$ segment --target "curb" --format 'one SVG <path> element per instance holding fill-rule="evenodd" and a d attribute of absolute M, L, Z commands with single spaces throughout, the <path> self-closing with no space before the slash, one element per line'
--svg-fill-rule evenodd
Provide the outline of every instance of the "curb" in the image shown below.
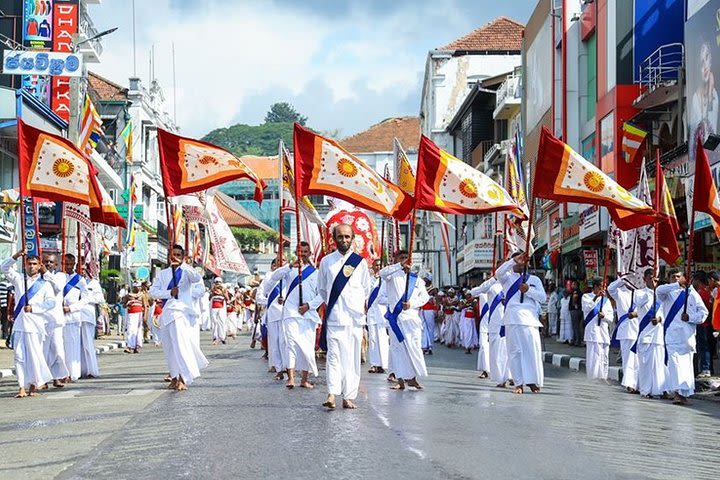
<path fill-rule="evenodd" d="M 115 341 L 96 347 L 95 351 L 97 355 L 117 349 L 124 348 L 126 347 L 126 341 Z M 5 379 L 11 377 L 15 377 L 15 367 L 10 369 L 0 369 L 0 380 Z"/>
<path fill-rule="evenodd" d="M 565 368 L 578 372 L 582 372 L 586 371 L 586 359 L 583 357 L 577 357 L 565 354 L 557 354 L 550 352 L 542 352 L 544 363 L 552 364 L 554 366 Z M 622 379 L 622 366 L 610 366 L 608 372 L 608 380 L 614 381 L 620 383 Z"/>

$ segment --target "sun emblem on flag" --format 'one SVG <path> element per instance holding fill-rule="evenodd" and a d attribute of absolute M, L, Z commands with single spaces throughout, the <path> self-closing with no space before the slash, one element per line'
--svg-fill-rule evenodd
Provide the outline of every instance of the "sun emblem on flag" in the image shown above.
<path fill-rule="evenodd" d="M 70 161 L 64 158 L 60 158 L 54 161 L 52 168 L 53 173 L 57 176 L 63 178 L 70 176 L 74 171 L 75 167 Z"/>
<path fill-rule="evenodd" d="M 585 174 L 583 179 L 584 185 L 592 192 L 596 193 L 604 189 L 605 185 L 605 182 L 602 176 L 598 173 L 594 171 L 590 171 Z"/>
<path fill-rule="evenodd" d="M 199 159 L 199 163 L 203 165 L 216 164 L 218 163 L 217 159 L 214 157 L 210 155 L 204 155 Z"/>
<path fill-rule="evenodd" d="M 501 200 L 502 200 L 504 195 L 500 188 L 494 185 L 491 185 L 488 190 L 487 194 L 492 204 L 499 204 Z"/>
<path fill-rule="evenodd" d="M 337 163 L 337 169 L 340 174 L 344 176 L 349 178 L 353 177 L 358 174 L 358 169 L 356 165 L 347 158 L 341 158 Z"/>
<path fill-rule="evenodd" d="M 618 184 L 617 189 L 618 193 L 621 199 L 626 200 L 624 201 L 629 201 L 633 199 L 632 195 L 624 188 Z"/>
<path fill-rule="evenodd" d="M 474 181 L 468 178 L 469 179 L 464 179 L 460 182 L 459 186 L 459 190 L 462 195 L 468 198 L 476 198 L 478 193 L 477 187 Z"/>

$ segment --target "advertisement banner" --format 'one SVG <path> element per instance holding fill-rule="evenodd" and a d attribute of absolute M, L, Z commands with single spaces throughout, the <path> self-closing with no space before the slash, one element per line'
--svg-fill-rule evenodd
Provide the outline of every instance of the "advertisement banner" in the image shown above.
<path fill-rule="evenodd" d="M 52 24 L 53 0 L 46 1 L 24 1 L 23 6 L 23 21 L 22 44 L 30 50 L 42 50 L 47 51 L 52 49 Z M 22 71 L 23 76 L 21 82 L 21 88 L 27 91 L 43 103 L 49 106 L 51 102 L 51 78 L 42 76 L 28 74 Z"/>
<path fill-rule="evenodd" d="M 598 267 L 598 254 L 597 250 L 585 250 L 583 251 L 585 267 L 594 269 Z"/>
<path fill-rule="evenodd" d="M 78 0 L 56 0 L 54 5 L 53 26 L 53 50 L 57 52 L 71 53 L 73 50 L 73 35 L 78 32 L 79 12 Z M 63 76 L 52 77 L 52 92 L 51 107 L 53 111 L 66 121 L 69 121 L 70 105 L 70 84 L 69 77 Z"/>
<path fill-rule="evenodd" d="M 600 207 L 592 205 L 580 212 L 580 232 L 579 230 L 580 239 L 585 239 L 601 231 L 600 212 Z"/>
<path fill-rule="evenodd" d="M 559 209 L 555 209 L 554 211 L 550 212 L 548 218 L 549 240 L 549 250 L 555 250 L 561 247 L 562 241 L 562 221 L 561 221 Z"/>
<path fill-rule="evenodd" d="M 81 76 L 82 72 L 82 56 L 77 54 L 39 51 L 22 51 L 5 50 L 3 56 L 3 73 L 14 75 L 38 75 L 61 76 Z"/>
<path fill-rule="evenodd" d="M 24 228 L 24 238 L 25 248 L 27 255 L 34 255 L 40 257 L 41 253 L 34 204 L 32 197 L 27 196 L 22 198 L 22 208 Z"/>

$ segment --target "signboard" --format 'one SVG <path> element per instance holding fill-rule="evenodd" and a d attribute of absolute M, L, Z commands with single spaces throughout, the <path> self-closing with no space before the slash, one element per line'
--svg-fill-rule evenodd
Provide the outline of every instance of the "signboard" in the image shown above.
<path fill-rule="evenodd" d="M 575 214 L 562 220 L 562 247 L 561 249 L 562 253 L 568 253 L 580 248 L 581 244 L 579 233 L 580 226 L 579 221 L 579 214 Z"/>
<path fill-rule="evenodd" d="M 555 250 L 561 247 L 562 241 L 562 222 L 560 216 L 560 212 L 558 208 L 549 213 L 548 218 L 549 242 L 549 250 Z"/>
<path fill-rule="evenodd" d="M 23 11 L 23 44 L 27 47 L 34 49 L 43 49 L 48 50 L 52 48 L 53 5 L 53 0 L 47 0 L 45 1 L 25 1 Z"/>
<path fill-rule="evenodd" d="M 24 237 L 25 249 L 28 255 L 34 255 L 39 257 L 41 254 L 36 221 L 34 204 L 32 197 L 27 196 L 22 198 L 22 204 L 24 228 Z"/>
<path fill-rule="evenodd" d="M 596 269 L 598 266 L 598 254 L 597 250 L 585 250 L 583 251 L 585 267 L 589 269 Z"/>
<path fill-rule="evenodd" d="M 134 208 L 134 216 L 136 220 L 140 221 L 143 217 L 143 205 L 136 205 Z M 119 214 L 122 218 L 127 219 L 127 205 L 117 205 L 116 208 Z"/>
<path fill-rule="evenodd" d="M 548 218 L 546 217 L 539 222 L 537 226 L 537 230 L 535 239 L 536 243 L 536 248 L 539 248 L 548 244 Z"/>
<path fill-rule="evenodd" d="M 580 212 L 580 224 L 579 233 L 580 239 L 585 239 L 601 231 L 600 209 L 597 205 L 592 205 Z"/>
<path fill-rule="evenodd" d="M 54 3 L 53 26 L 53 51 L 68 53 L 73 53 L 73 35 L 78 32 L 78 27 L 79 9 L 78 0 L 56 0 Z M 69 121 L 70 105 L 70 82 L 68 77 L 62 76 L 54 76 L 52 79 L 52 88 L 51 107 L 53 111 L 66 121 Z"/>
<path fill-rule="evenodd" d="M 74 77 L 81 76 L 82 70 L 82 55 L 67 53 L 36 51 L 21 51 L 5 50 L 3 61 L 3 73 L 17 75 L 33 75 L 70 76 Z"/>
<path fill-rule="evenodd" d="M 484 240 L 478 240 L 471 242 L 464 247 L 462 251 L 463 259 L 459 266 L 460 273 L 466 273 L 475 268 L 484 268 L 488 269 L 492 267 L 493 241 L 492 239 L 486 239 Z"/>

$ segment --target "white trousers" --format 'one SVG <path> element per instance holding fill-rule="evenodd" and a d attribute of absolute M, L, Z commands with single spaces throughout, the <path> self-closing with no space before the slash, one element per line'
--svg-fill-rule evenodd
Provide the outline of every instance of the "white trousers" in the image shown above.
<path fill-rule="evenodd" d="M 592 379 L 600 379 L 605 380 L 608 378 L 609 362 L 609 344 L 596 342 L 586 341 L 586 368 L 587 378 Z"/>
<path fill-rule="evenodd" d="M 80 325 L 81 355 L 81 375 L 84 376 L 92 375 L 94 377 L 99 377 L 99 369 L 95 347 L 95 339 L 96 327 L 93 323 L 83 322 Z"/>
<path fill-rule="evenodd" d="M 660 395 L 667 390 L 666 383 L 666 368 L 664 362 L 665 351 L 663 345 L 649 343 L 643 344 L 639 343 L 637 348 L 638 368 L 638 382 L 640 394 L 645 396 L 650 395 L 656 396 Z"/>
<path fill-rule="evenodd" d="M 278 373 L 285 370 L 282 353 L 285 348 L 285 338 L 282 321 L 267 322 L 267 340 L 269 365 L 275 368 Z"/>
<path fill-rule="evenodd" d="M 286 368 L 310 372 L 317 377 L 318 373 L 315 356 L 316 322 L 305 318 L 287 318 L 283 320 L 286 340 L 286 357 L 284 361 Z"/>
<path fill-rule="evenodd" d="M 436 312 L 433 310 L 422 310 L 422 308 L 419 312 L 423 325 L 422 348 L 425 350 L 432 350 L 435 339 L 435 324 Z"/>
<path fill-rule="evenodd" d="M 209 364 L 199 347 L 192 339 L 192 327 L 183 313 L 176 311 L 167 311 L 162 313 L 169 316 L 173 319 L 161 329 L 162 346 L 170 372 L 172 378 L 182 377 L 186 385 L 190 385 L 200 374 L 200 370 Z"/>
<path fill-rule="evenodd" d="M 210 314 L 209 311 L 205 310 L 200 315 L 200 321 L 201 329 L 204 331 L 210 330 L 211 326 Z"/>
<path fill-rule="evenodd" d="M 19 387 L 27 389 L 32 385 L 39 387 L 52 380 L 52 375 L 43 354 L 42 339 L 41 335 L 36 333 L 18 332 L 13 331 L 14 360 L 17 378 Z"/>
<path fill-rule="evenodd" d="M 460 332 L 460 342 L 465 349 L 470 349 L 474 348 L 475 344 L 475 325 L 474 318 L 468 318 L 463 315 L 459 320 Z"/>
<path fill-rule="evenodd" d="M 694 394 L 695 381 L 693 363 L 693 352 L 685 353 L 681 353 L 672 345 L 667 345 L 668 356 L 666 385 L 669 391 L 678 393 L 684 397 L 688 397 Z"/>
<path fill-rule="evenodd" d="M 404 342 L 399 342 L 393 331 L 390 332 L 390 347 L 392 362 L 392 370 L 398 378 L 409 380 L 416 377 L 427 376 L 427 370 L 424 357 L 421 346 L 422 326 L 413 321 L 401 321 L 397 322 L 404 337 Z"/>
<path fill-rule="evenodd" d="M 227 313 L 226 328 L 228 335 L 236 335 L 238 330 L 238 313 L 234 311 Z"/>
<path fill-rule="evenodd" d="M 544 371 L 541 355 L 541 345 L 538 328 L 524 325 L 505 325 L 507 349 L 510 369 L 513 375 L 514 383 L 518 386 L 534 384 L 540 387 L 543 386 Z"/>
<path fill-rule="evenodd" d="M 479 347 L 476 370 L 483 372 L 490 372 L 490 353 L 489 334 L 486 332 L 480 332 L 478 340 Z"/>
<path fill-rule="evenodd" d="M 53 325 L 47 328 L 46 332 L 47 334 L 43 343 L 43 350 L 46 362 L 51 372 L 53 379 L 61 379 L 70 375 L 66 363 L 64 341 L 64 325 L 57 326 Z"/>
<path fill-rule="evenodd" d="M 212 327 L 212 334 L 213 340 L 220 341 L 224 341 L 226 337 L 227 332 L 226 321 L 226 312 L 224 307 L 220 308 L 212 308 L 210 312 L 211 323 Z"/>
<path fill-rule="evenodd" d="M 80 323 L 67 323 L 63 329 L 64 335 L 65 359 L 70 378 L 74 381 L 81 377 L 81 350 Z"/>
<path fill-rule="evenodd" d="M 557 334 L 557 324 L 558 316 L 556 311 L 551 311 L 553 312 L 548 312 L 548 334 L 552 336 Z"/>
<path fill-rule="evenodd" d="M 127 348 L 133 349 L 142 347 L 143 335 L 144 335 L 143 328 L 143 312 L 138 313 L 128 313 L 127 318 L 125 339 L 126 339 Z"/>
<path fill-rule="evenodd" d="M 638 389 L 638 358 L 636 353 L 633 353 L 631 349 L 635 341 L 630 339 L 621 339 L 620 341 L 622 360 L 622 369 L 623 371 L 622 386 L 634 389 Z"/>
<path fill-rule="evenodd" d="M 329 394 L 338 396 L 342 395 L 343 399 L 353 400 L 357 397 L 361 374 L 361 348 L 363 333 L 362 327 L 356 326 L 341 326 L 327 325 L 327 334 L 326 377 Z"/>
<path fill-rule="evenodd" d="M 500 337 L 499 333 L 489 334 L 489 373 L 490 379 L 498 385 L 507 382 L 511 377 L 508 366 L 508 359 L 506 341 L 505 337 Z"/>
<path fill-rule="evenodd" d="M 368 325 L 368 357 L 370 365 L 376 367 L 381 367 L 384 369 L 388 369 L 389 352 L 389 339 L 386 327 L 376 324 L 374 325 Z"/>

